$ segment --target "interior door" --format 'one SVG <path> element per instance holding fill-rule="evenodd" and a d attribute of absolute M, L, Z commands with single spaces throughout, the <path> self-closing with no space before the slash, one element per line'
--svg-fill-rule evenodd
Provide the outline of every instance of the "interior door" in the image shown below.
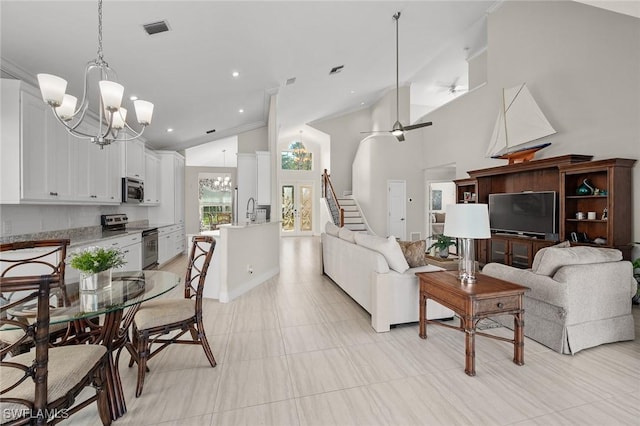
<path fill-rule="evenodd" d="M 406 206 L 405 202 L 406 196 L 406 181 L 402 180 L 403 181 L 388 181 L 388 234 L 396 237 L 406 241 Z"/>
<path fill-rule="evenodd" d="M 281 198 L 282 214 L 281 219 L 282 223 L 281 230 L 281 235 L 286 236 L 292 236 L 311 235 L 313 231 L 314 191 L 314 186 L 312 181 L 302 181 L 298 182 L 286 182 L 281 184 Z"/>

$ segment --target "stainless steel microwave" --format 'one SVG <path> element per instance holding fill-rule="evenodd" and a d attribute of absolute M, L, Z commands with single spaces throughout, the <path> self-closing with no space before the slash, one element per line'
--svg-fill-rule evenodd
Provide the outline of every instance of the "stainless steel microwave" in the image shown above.
<path fill-rule="evenodd" d="M 122 203 L 142 203 L 144 200 L 144 184 L 142 180 L 132 178 L 128 178 L 124 177 L 126 178 L 122 178 Z"/>

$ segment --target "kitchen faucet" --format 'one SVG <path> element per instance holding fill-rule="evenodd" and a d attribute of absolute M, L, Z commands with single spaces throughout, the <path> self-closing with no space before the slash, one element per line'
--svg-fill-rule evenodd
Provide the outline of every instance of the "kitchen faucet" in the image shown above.
<path fill-rule="evenodd" d="M 256 221 L 255 220 L 255 199 L 252 197 L 250 197 L 247 202 L 247 203 L 246 211 L 247 209 L 246 217 L 252 222 Z M 252 209 L 253 210 L 249 211 L 249 204 L 252 203 Z"/>

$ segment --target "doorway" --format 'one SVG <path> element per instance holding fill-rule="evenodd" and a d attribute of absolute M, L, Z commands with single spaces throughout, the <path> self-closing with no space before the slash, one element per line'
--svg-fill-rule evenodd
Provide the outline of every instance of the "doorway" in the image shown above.
<path fill-rule="evenodd" d="M 281 236 L 295 236 L 312 235 L 313 231 L 314 189 L 314 181 L 299 181 L 295 182 L 283 182 L 280 189 L 282 210 L 281 221 Z"/>
<path fill-rule="evenodd" d="M 388 188 L 388 235 L 393 236 L 402 240 L 406 240 L 406 205 L 405 201 L 406 197 L 406 181 L 402 180 L 391 180 L 387 182 Z"/>

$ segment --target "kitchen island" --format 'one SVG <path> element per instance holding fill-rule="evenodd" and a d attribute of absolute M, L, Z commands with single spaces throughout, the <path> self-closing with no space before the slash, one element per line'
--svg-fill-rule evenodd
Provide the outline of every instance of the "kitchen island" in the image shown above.
<path fill-rule="evenodd" d="M 212 235 L 216 240 L 216 245 L 212 260 L 207 275 L 207 280 L 204 290 L 204 297 L 216 299 L 223 303 L 227 303 L 263 283 L 279 273 L 279 258 L 280 224 L 279 220 L 260 223 L 253 223 L 238 225 L 223 225 L 218 230 L 210 231 L 203 231 L 200 235 Z M 188 242 L 190 250 L 192 235 L 188 235 Z"/>

